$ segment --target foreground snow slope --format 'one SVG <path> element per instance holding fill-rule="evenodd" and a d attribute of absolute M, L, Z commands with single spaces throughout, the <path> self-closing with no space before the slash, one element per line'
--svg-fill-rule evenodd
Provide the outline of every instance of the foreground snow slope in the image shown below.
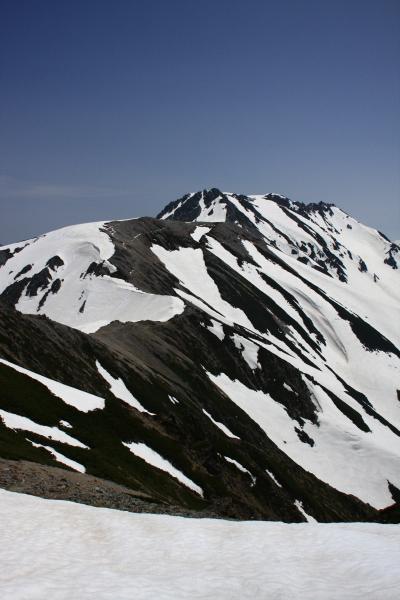
<path fill-rule="evenodd" d="M 220 599 L 292 599 L 303 598 L 321 600 L 393 600 L 398 597 L 400 582 L 400 528 L 390 525 L 362 524 L 293 524 L 189 519 L 156 515 L 134 514 L 42 499 L 0 490 L 0 513 L 3 526 L 0 556 L 2 567 L 0 578 L 0 592 L 3 600 L 36 600 L 48 597 L 54 600 L 81 599 L 139 600 Z"/>

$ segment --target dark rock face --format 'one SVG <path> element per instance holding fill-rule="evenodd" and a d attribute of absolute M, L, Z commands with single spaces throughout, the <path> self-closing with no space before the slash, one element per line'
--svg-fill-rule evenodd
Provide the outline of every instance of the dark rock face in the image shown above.
<path fill-rule="evenodd" d="M 90 275 L 94 275 L 98 277 L 106 275 L 112 275 L 112 274 L 108 267 L 102 262 L 100 263 L 92 262 L 89 266 L 85 273 L 81 275 L 84 278 Z"/>
<path fill-rule="evenodd" d="M 30 265 L 27 265 L 16 274 L 18 275 L 15 275 L 14 280 L 18 279 L 20 277 L 30 271 L 32 267 L 32 265 L 28 264 Z"/>
<path fill-rule="evenodd" d="M 6 264 L 7 261 L 16 253 L 23 248 L 17 248 L 13 251 L 7 248 L 0 250 L 0 267 L 1 267 Z"/>
<path fill-rule="evenodd" d="M 195 221 L 201 212 L 200 205 L 200 201 L 202 201 L 206 209 L 210 209 L 212 202 L 218 198 L 221 198 L 223 202 L 227 200 L 226 195 L 216 188 L 212 188 L 192 195 L 186 195 L 176 201 L 169 204 L 157 215 L 157 218 L 162 218 L 169 214 L 173 209 L 175 213 L 170 217 L 172 220 L 185 221 Z"/>
<path fill-rule="evenodd" d="M 47 268 L 42 269 L 39 273 L 33 275 L 28 284 L 27 289 L 27 296 L 36 296 L 39 290 L 46 289 L 48 285 L 52 278 L 50 274 L 49 268 L 45 267 Z"/>
<path fill-rule="evenodd" d="M 1 293 L 0 298 L 1 300 L 11 306 L 15 306 L 18 302 L 29 281 L 29 280 L 25 278 L 15 282 L 11 284 Z"/>
<path fill-rule="evenodd" d="M 200 213 L 199 201 L 201 197 L 201 192 L 199 192 L 190 198 L 190 195 L 186 195 L 176 201 L 171 203 L 167 205 L 163 211 L 156 217 L 161 218 L 168 214 L 170 211 L 175 209 L 173 220 L 186 220 L 190 221 L 195 220 Z M 180 204 L 185 201 L 185 208 L 180 211 Z"/>
<path fill-rule="evenodd" d="M 61 280 L 57 278 L 57 279 L 53 280 L 53 281 L 50 287 L 45 293 L 40 300 L 38 306 L 38 311 L 40 310 L 45 303 L 50 293 L 55 294 L 60 290 L 62 284 Z"/>
<path fill-rule="evenodd" d="M 367 272 L 368 270 L 366 263 L 360 258 L 359 261 L 359 270 L 362 272 Z"/>
<path fill-rule="evenodd" d="M 7 248 L 8 249 L 4 249 L 0 250 L 0 266 L 4 266 L 8 259 L 12 257 L 13 253 Z"/>
<path fill-rule="evenodd" d="M 394 269 L 398 269 L 398 263 L 400 263 L 400 248 L 397 244 L 393 243 L 392 242 L 386 258 L 385 257 L 384 262 Z M 396 259 L 397 256 L 397 261 Z"/>
<path fill-rule="evenodd" d="M 57 255 L 53 257 L 52 257 L 47 261 L 46 266 L 50 269 L 54 271 L 58 268 L 64 265 L 64 261 Z"/>

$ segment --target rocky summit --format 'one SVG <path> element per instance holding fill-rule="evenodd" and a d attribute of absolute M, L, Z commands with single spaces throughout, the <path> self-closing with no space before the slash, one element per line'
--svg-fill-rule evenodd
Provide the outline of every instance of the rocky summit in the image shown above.
<path fill-rule="evenodd" d="M 60 497 L 100 505 L 126 507 L 148 505 L 164 513 L 307 522 L 398 520 L 400 493 L 400 246 L 330 204 L 302 204 L 278 194 L 248 196 L 211 189 L 186 195 L 168 205 L 157 217 L 76 225 L 0 248 L 0 453 L 3 474 L 0 485 L 48 497 Z"/>

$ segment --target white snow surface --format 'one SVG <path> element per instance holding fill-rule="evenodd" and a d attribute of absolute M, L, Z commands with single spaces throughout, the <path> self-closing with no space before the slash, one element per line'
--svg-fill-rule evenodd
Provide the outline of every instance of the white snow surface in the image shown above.
<path fill-rule="evenodd" d="M 103 409 L 105 404 L 104 399 L 94 395 L 61 383 L 35 373 L 3 359 L 0 359 L 0 362 L 12 368 L 17 371 L 30 377 L 38 381 L 44 385 L 55 395 L 64 401 L 65 403 L 70 405 L 82 412 L 87 412 L 98 409 Z"/>
<path fill-rule="evenodd" d="M 223 340 L 225 336 L 222 324 L 212 319 L 211 320 L 211 326 L 207 326 L 206 328 L 222 341 Z"/>
<path fill-rule="evenodd" d="M 21 270 L 29 264 L 33 267 L 25 276 L 30 277 L 45 268 L 48 260 L 55 256 L 59 256 L 65 264 L 50 271 L 52 279 L 47 287 L 34 296 L 27 295 L 25 290 L 16 306 L 21 312 L 29 314 L 44 314 L 56 321 L 88 333 L 93 332 L 115 320 L 123 322 L 135 322 L 143 320 L 165 321 L 182 312 L 184 307 L 183 301 L 174 296 L 149 294 L 140 290 L 124 280 L 106 275 L 101 276 L 87 275 L 83 277 L 91 263 L 103 263 L 112 274 L 116 269 L 109 261 L 115 251 L 113 243 L 105 228 L 106 222 L 99 222 L 71 226 L 56 230 L 24 243 L 6 246 L 11 249 L 17 246 L 24 248 L 7 261 L 5 268 L 0 268 L 0 294 L 13 280 L 20 281 L 25 275 L 18 276 Z M 61 287 L 57 293 L 49 293 L 43 305 L 38 306 L 55 279 L 61 280 Z"/>
<path fill-rule="evenodd" d="M 226 205 L 220 201 L 222 197 L 218 197 L 212 201 L 209 207 L 206 207 L 204 201 L 204 196 L 202 191 L 202 197 L 199 203 L 200 209 L 200 213 L 196 220 L 196 221 L 201 222 L 226 222 Z"/>
<path fill-rule="evenodd" d="M 131 513 L 33 497 L 0 490 L 0 519 L 2 526 L 0 593 L 2 600 L 73 600 L 189 600 L 301 600 L 397 600 L 400 587 L 400 528 L 395 525 L 363 524 L 287 524 L 276 522 L 240 522 Z"/>
<path fill-rule="evenodd" d="M 190 234 L 193 239 L 198 242 L 202 239 L 201 238 L 209 232 L 211 228 L 202 226 L 197 226 L 194 231 L 194 232 Z"/>
<path fill-rule="evenodd" d="M 173 477 L 203 497 L 203 490 L 185 475 L 159 454 L 144 443 L 130 442 L 132 443 L 123 443 L 132 453 L 146 461 L 147 463 L 168 473 Z"/>

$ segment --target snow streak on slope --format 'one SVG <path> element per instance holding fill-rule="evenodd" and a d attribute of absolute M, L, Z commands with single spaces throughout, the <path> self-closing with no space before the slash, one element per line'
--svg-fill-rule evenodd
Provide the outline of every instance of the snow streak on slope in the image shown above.
<path fill-rule="evenodd" d="M 138 600 L 177 600 L 217 598 L 221 600 L 262 600 L 266 598 L 321 600 L 397 600 L 400 583 L 400 532 L 398 526 L 370 524 L 293 524 L 195 519 L 130 513 L 37 498 L 0 490 L 0 518 L 3 524 L 0 552 L 1 565 L 0 588 L 3 600 L 30 600 L 47 597 L 50 589 L 52 600 L 65 600 L 70 598 L 107 600 L 114 598 L 129 600 L 134 596 Z"/>
<path fill-rule="evenodd" d="M 210 413 L 209 413 L 204 409 L 203 408 L 203 413 L 226 435 L 231 438 L 239 439 L 239 437 L 233 434 L 224 424 L 217 421 L 212 417 Z"/>
<path fill-rule="evenodd" d="M 86 470 L 84 466 L 69 458 L 65 456 L 48 445 L 44 445 L 36 443 L 31 441 L 32 445 L 37 448 L 42 448 L 46 450 L 53 456 L 54 456 L 55 460 L 65 465 L 78 472 L 85 473 Z"/>
<path fill-rule="evenodd" d="M 99 409 L 103 409 L 105 403 L 104 399 L 61 383 L 40 375 L 0 358 L 0 363 L 4 364 L 19 372 L 24 374 L 38 381 L 47 387 L 52 393 L 60 398 L 66 403 L 74 407 L 78 410 L 86 413 L 93 410 Z"/>
<path fill-rule="evenodd" d="M 177 469 L 173 465 L 144 443 L 138 443 L 133 442 L 124 444 L 132 453 L 146 461 L 148 463 L 164 471 L 165 471 L 201 496 L 203 496 L 203 490 Z"/>
<path fill-rule="evenodd" d="M 76 446 L 82 448 L 88 448 L 84 444 L 62 431 L 58 428 L 41 425 L 28 418 L 15 414 L 0 409 L 0 417 L 6 427 L 17 430 L 21 430 L 38 434 L 41 436 L 46 437 L 50 440 L 58 441 L 72 446 Z"/>
<path fill-rule="evenodd" d="M 146 410 L 133 395 L 129 391 L 121 378 L 116 379 L 104 369 L 98 361 L 96 361 L 96 366 L 101 376 L 107 381 L 110 386 L 111 391 L 114 396 L 122 400 L 140 412 L 144 412 L 149 414 L 153 414 Z"/>
<path fill-rule="evenodd" d="M 249 470 L 244 467 L 239 462 L 234 459 L 233 459 L 228 456 L 224 456 L 224 459 L 228 462 L 232 464 L 240 471 L 247 474 L 250 478 L 251 482 L 251 484 L 253 487 L 256 483 L 256 479 Z"/>
<path fill-rule="evenodd" d="M 0 269 L 0 293 L 17 300 L 16 308 L 22 312 L 30 314 L 44 314 L 59 322 L 89 333 L 93 332 L 115 320 L 135 322 L 146 319 L 164 321 L 181 312 L 184 306 L 181 300 L 174 297 L 149 294 L 138 289 L 133 285 L 115 276 L 116 268 L 108 261 L 114 255 L 114 246 L 105 228 L 105 222 L 72 226 L 54 231 L 24 243 L 0 248 L 3 253 L 8 252 L 6 264 Z"/>

